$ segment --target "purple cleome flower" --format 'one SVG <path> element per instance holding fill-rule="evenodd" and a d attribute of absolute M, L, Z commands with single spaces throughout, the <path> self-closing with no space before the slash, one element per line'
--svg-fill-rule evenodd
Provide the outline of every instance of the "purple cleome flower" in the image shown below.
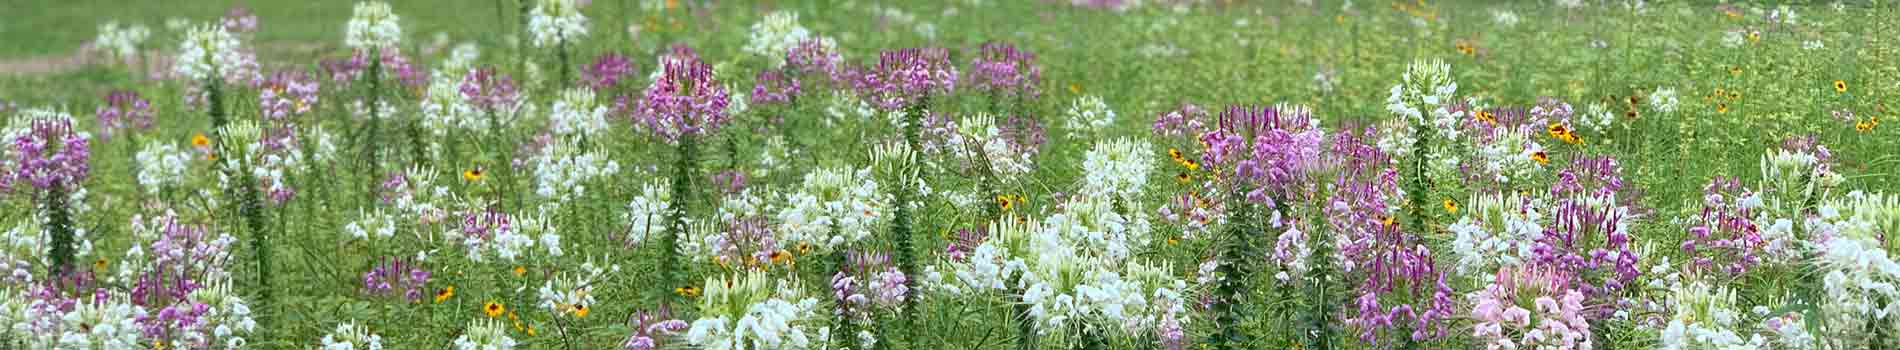
<path fill-rule="evenodd" d="M 1025 99 L 1033 99 L 1039 97 L 1042 69 L 1035 62 L 1036 56 L 1011 44 L 1002 42 L 990 42 L 980 46 L 977 56 L 972 60 L 970 71 L 976 89 L 994 94 Z"/>
<path fill-rule="evenodd" d="M 64 187 L 76 186 L 86 179 L 90 171 L 90 137 L 73 129 L 70 120 L 60 119 L 33 120 L 30 131 L 13 139 L 17 168 L 9 169 L 11 174 L 0 180 L 0 189 L 9 189 L 18 180 L 23 180 L 38 190 L 48 190 L 57 186 Z"/>
<path fill-rule="evenodd" d="M 790 75 L 781 70 L 769 69 L 760 72 L 756 79 L 756 83 L 751 95 L 751 102 L 763 105 L 790 103 L 796 99 L 802 90 L 801 82 L 797 78 Z"/>
<path fill-rule="evenodd" d="M 1234 106 L 1221 114 L 1214 129 L 1201 135 L 1200 140 L 1207 145 L 1207 150 L 1201 157 L 1206 166 L 1224 173 L 1222 177 L 1239 182 L 1234 189 L 1245 191 L 1247 200 L 1273 205 L 1272 198 L 1300 190 L 1306 173 L 1318 164 L 1324 141 L 1323 132 L 1318 129 L 1309 112 L 1302 108 L 1291 108 L 1284 110 L 1280 107 L 1265 108 Z"/>
<path fill-rule="evenodd" d="M 463 97 L 478 109 L 488 113 L 504 113 L 513 111 L 521 102 L 521 97 L 514 81 L 510 76 L 497 73 L 494 67 L 486 67 L 470 70 L 462 79 L 458 88 Z"/>
<path fill-rule="evenodd" d="M 635 67 L 627 57 L 614 53 L 607 53 L 598 57 L 591 63 L 583 67 L 581 71 L 581 79 L 583 84 L 596 91 L 600 91 L 619 86 L 624 79 L 633 75 Z"/>
<path fill-rule="evenodd" d="M 940 48 L 906 48 L 881 52 L 878 66 L 851 75 L 853 86 L 862 99 L 877 107 L 889 110 L 905 108 L 922 101 L 932 94 L 947 94 L 953 92 L 958 79 L 958 70 L 950 63 L 948 50 Z"/>
<path fill-rule="evenodd" d="M 722 127 L 730 118 L 727 112 L 730 96 L 728 91 L 714 79 L 713 66 L 699 59 L 688 47 L 678 46 L 673 55 L 662 58 L 663 66 L 661 75 L 650 86 L 639 100 L 631 105 L 624 98 L 619 104 L 621 109 L 629 111 L 638 124 L 669 142 L 676 142 L 679 138 L 710 134 Z"/>
<path fill-rule="evenodd" d="M 420 302 L 428 289 L 427 284 L 431 276 L 431 272 L 424 268 L 400 258 L 389 258 L 363 274 L 364 293 L 374 296 L 394 296 L 399 294 L 406 301 L 411 303 Z"/>
<path fill-rule="evenodd" d="M 109 93 L 106 98 L 106 104 L 96 108 L 95 113 L 102 132 L 102 137 L 108 138 L 119 130 L 136 129 L 141 130 L 148 129 L 152 126 L 156 115 L 156 111 L 153 105 L 136 91 L 128 90 L 116 90 Z"/>
<path fill-rule="evenodd" d="M 293 116 L 305 114 L 312 110 L 319 100 L 319 83 L 307 74 L 300 71 L 285 71 L 272 74 L 263 82 L 258 95 L 260 108 L 265 118 L 272 120 L 280 120 Z"/>

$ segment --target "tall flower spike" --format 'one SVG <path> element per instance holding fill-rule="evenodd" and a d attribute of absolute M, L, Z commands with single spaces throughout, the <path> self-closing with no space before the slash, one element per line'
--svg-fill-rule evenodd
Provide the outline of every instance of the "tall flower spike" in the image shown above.
<path fill-rule="evenodd" d="M 843 81 L 839 75 L 839 64 L 843 59 L 836 47 L 836 43 L 828 38 L 813 38 L 798 42 L 796 46 L 789 48 L 785 54 L 786 70 L 805 76 L 824 76 L 837 81 Z"/>
<path fill-rule="evenodd" d="M 380 1 L 368 1 L 357 3 L 354 8 L 352 18 L 347 22 L 345 45 L 353 49 L 362 50 L 376 50 L 392 48 L 399 44 L 403 33 L 399 23 L 400 17 L 395 15 L 387 3 Z"/>
<path fill-rule="evenodd" d="M 1257 202 L 1268 202 L 1270 197 L 1287 194 L 1297 190 L 1306 173 L 1318 165 L 1324 145 L 1324 133 L 1305 107 L 1280 105 L 1272 107 L 1255 107 L 1233 106 L 1221 113 L 1213 129 L 1201 135 L 1200 139 L 1207 149 L 1200 158 L 1204 165 L 1222 173 L 1221 177 L 1236 182 L 1235 191 L 1244 191 L 1247 199 Z"/>
<path fill-rule="evenodd" d="M 532 37 L 532 45 L 538 47 L 544 47 L 568 43 L 587 35 L 588 19 L 582 14 L 578 5 L 574 0 L 540 0 L 529 15 L 528 27 Z"/>
<path fill-rule="evenodd" d="M 156 111 L 153 105 L 136 91 L 130 90 L 116 90 L 109 93 L 106 98 L 106 104 L 98 107 L 95 113 L 102 132 L 102 136 L 108 138 L 112 135 L 122 130 L 137 129 L 141 130 L 150 128 L 156 116 Z"/>
<path fill-rule="evenodd" d="M 1041 82 L 1042 68 L 1035 63 L 1036 55 L 1019 49 L 1015 45 L 1004 42 L 989 42 L 980 46 L 978 54 L 971 62 L 971 71 L 976 89 L 1003 96 L 1027 99 L 1034 99 L 1040 95 L 1039 86 Z"/>
<path fill-rule="evenodd" d="M 71 119 L 62 112 L 43 111 L 52 117 L 33 119 L 30 130 L 12 140 L 17 169 L 10 169 L 12 178 L 25 180 L 35 188 L 47 190 L 57 186 L 71 186 L 83 182 L 89 174 L 90 136 L 73 128 Z"/>
<path fill-rule="evenodd" d="M 174 63 L 174 72 L 177 76 L 191 81 L 200 82 L 216 77 L 236 67 L 244 60 L 238 39 L 219 25 L 204 25 L 193 29 L 185 35 L 185 40 L 180 46 L 179 56 Z"/>
<path fill-rule="evenodd" d="M 883 51 L 880 55 L 879 63 L 868 72 L 855 78 L 854 86 L 862 98 L 883 109 L 895 110 L 911 106 L 933 94 L 947 94 L 953 91 L 958 79 L 958 71 L 949 61 L 948 50 L 941 48 L 907 48 Z"/>
<path fill-rule="evenodd" d="M 798 16 L 797 12 L 780 11 L 767 14 L 758 22 L 751 26 L 750 38 L 743 49 L 749 53 L 763 57 L 771 62 L 772 67 L 777 67 L 785 63 L 786 53 L 793 47 L 810 38 L 810 31 L 798 24 Z"/>
<path fill-rule="evenodd" d="M 594 61 L 583 68 L 581 74 L 583 83 L 596 91 L 604 90 L 618 86 L 623 80 L 632 75 L 635 69 L 634 65 L 627 57 L 614 53 L 608 53 L 597 57 Z"/>
<path fill-rule="evenodd" d="M 313 109 L 319 100 L 319 83 L 302 71 L 286 71 L 273 74 L 264 81 L 258 96 L 260 106 L 265 119 L 279 120 L 292 116 L 307 113 Z"/>
<path fill-rule="evenodd" d="M 797 78 L 786 73 L 780 69 L 769 69 L 760 72 L 756 79 L 756 83 L 751 95 L 751 102 L 766 105 L 788 103 L 796 99 L 802 88 L 801 83 Z"/>
<path fill-rule="evenodd" d="M 491 113 L 512 113 L 522 102 L 514 80 L 508 75 L 498 74 L 493 66 L 469 71 L 461 80 L 459 89 L 465 100 L 484 112 Z"/>
<path fill-rule="evenodd" d="M 663 58 L 664 66 L 659 76 L 649 87 L 635 108 L 634 117 L 645 129 L 673 143 L 683 136 L 695 136 L 714 133 L 730 119 L 726 108 L 732 99 L 726 88 L 715 80 L 713 66 L 692 55 L 690 49 L 682 49 L 672 56 Z"/>

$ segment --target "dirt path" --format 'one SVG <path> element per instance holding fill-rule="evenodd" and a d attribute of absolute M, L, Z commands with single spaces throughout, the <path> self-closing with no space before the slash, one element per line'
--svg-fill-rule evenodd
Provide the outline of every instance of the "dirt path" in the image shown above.
<path fill-rule="evenodd" d="M 152 62 L 150 66 L 140 67 L 150 61 L 161 61 L 166 59 L 168 53 L 157 50 L 147 50 L 137 57 L 121 62 L 114 59 L 87 44 L 67 54 L 26 57 L 10 57 L 0 58 L 0 78 L 11 77 L 26 77 L 47 76 L 74 71 L 96 65 L 117 65 L 143 72 L 149 72 L 161 63 Z M 260 59 L 267 57 L 317 57 L 323 53 L 336 50 L 335 45 L 303 43 L 266 43 L 257 48 L 260 53 Z"/>
<path fill-rule="evenodd" d="M 81 49 L 64 55 L 55 55 L 20 58 L 10 58 L 0 59 L 0 76 L 37 76 L 50 75 L 72 71 L 92 65 L 101 63 L 101 58 L 85 49 Z"/>

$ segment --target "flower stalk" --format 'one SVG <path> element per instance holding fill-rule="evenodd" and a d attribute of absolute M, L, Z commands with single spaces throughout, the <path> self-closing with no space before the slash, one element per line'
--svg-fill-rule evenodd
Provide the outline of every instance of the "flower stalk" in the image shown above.
<path fill-rule="evenodd" d="M 674 175 L 671 179 L 671 200 L 668 221 L 669 228 L 660 238 L 660 260 L 661 286 L 680 286 L 685 280 L 679 264 L 678 242 L 680 233 L 690 229 L 687 217 L 692 196 L 692 177 L 697 173 L 698 157 L 698 137 L 694 135 L 681 135 L 678 140 Z M 662 295 L 662 305 L 676 297 L 673 293 L 667 293 L 667 288 L 660 288 Z"/>

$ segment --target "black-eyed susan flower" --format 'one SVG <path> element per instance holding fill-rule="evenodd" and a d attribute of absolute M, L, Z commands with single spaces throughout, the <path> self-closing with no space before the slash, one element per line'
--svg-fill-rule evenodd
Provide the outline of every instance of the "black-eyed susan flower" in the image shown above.
<path fill-rule="evenodd" d="M 1473 114 L 1474 118 L 1483 122 L 1487 124 L 1495 125 L 1497 122 L 1495 113 L 1488 111 L 1478 111 Z"/>
<path fill-rule="evenodd" d="M 1582 144 L 1582 138 L 1566 126 L 1561 123 L 1553 123 L 1548 128 L 1548 133 L 1553 137 L 1566 143 L 1575 144 Z"/>
<path fill-rule="evenodd" d="M 700 288 L 693 286 L 684 286 L 682 287 L 677 287 L 675 290 L 676 294 L 686 297 L 697 297 L 700 293 Z"/>
<path fill-rule="evenodd" d="M 1181 163 L 1186 168 L 1191 171 L 1200 169 L 1198 163 L 1192 160 L 1187 160 Z"/>
<path fill-rule="evenodd" d="M 503 304 L 493 301 L 489 301 L 483 304 L 483 311 L 487 316 L 492 318 L 501 316 L 507 310 Z"/>
<path fill-rule="evenodd" d="M 517 277 L 525 276 L 526 270 L 524 266 L 517 265 L 512 269 L 512 273 Z"/>
<path fill-rule="evenodd" d="M 1729 73 L 1733 76 L 1739 77 L 1743 73 L 1743 69 L 1739 66 L 1729 66 Z"/>
<path fill-rule="evenodd" d="M 768 260 L 772 263 L 782 263 L 788 261 L 790 258 L 790 253 L 786 251 L 782 250 L 777 250 L 779 251 L 774 251 L 768 254 Z"/>
<path fill-rule="evenodd" d="M 1182 152 L 1177 148 L 1170 147 L 1168 151 L 1170 158 L 1176 162 L 1180 162 L 1184 160 L 1184 156 Z"/>
<path fill-rule="evenodd" d="M 1716 112 L 1720 113 L 1727 113 L 1730 109 L 1727 103 L 1723 102 L 1717 104 Z"/>
<path fill-rule="evenodd" d="M 1179 172 L 1176 176 L 1177 181 L 1181 183 L 1187 183 L 1192 180 L 1192 176 L 1188 173 L 1184 172 Z"/>
<path fill-rule="evenodd" d="M 515 312 L 509 311 L 507 314 L 508 318 L 511 322 L 516 330 L 525 333 L 532 337 L 535 333 L 534 329 L 531 324 L 526 323 L 522 321 Z"/>
<path fill-rule="evenodd" d="M 1395 221 L 1395 216 L 1384 216 L 1381 221 L 1382 225 L 1389 226 L 1394 225 Z"/>
<path fill-rule="evenodd" d="M 440 303 L 445 301 L 453 296 L 455 288 L 451 285 L 438 290 L 435 295 L 434 299 L 436 303 Z"/>
<path fill-rule="evenodd" d="M 1081 85 L 1075 83 L 1071 83 L 1068 87 L 1071 92 L 1076 94 L 1080 94 L 1082 92 L 1082 88 Z"/>
<path fill-rule="evenodd" d="M 476 168 L 472 168 L 470 169 L 466 169 L 462 174 L 463 178 L 468 181 L 473 182 L 480 181 L 485 178 L 486 174 L 482 169 Z"/>
<path fill-rule="evenodd" d="M 572 311 L 576 317 L 585 317 L 589 314 L 591 309 L 585 304 L 575 304 Z"/>
<path fill-rule="evenodd" d="M 197 133 L 192 136 L 191 141 L 191 145 L 198 147 L 204 147 L 209 146 L 210 140 L 205 134 L 201 133 Z"/>
<path fill-rule="evenodd" d="M 1537 151 L 1531 154 L 1531 159 L 1541 164 L 1545 165 L 1549 165 L 1549 157 L 1545 151 Z"/>
<path fill-rule="evenodd" d="M 1008 211 L 1012 209 L 1015 201 L 1008 195 L 997 195 L 996 200 L 998 207 L 1003 211 Z"/>
<path fill-rule="evenodd" d="M 1442 205 L 1447 212 L 1452 214 L 1456 214 L 1459 208 L 1457 203 L 1453 200 L 1448 198 L 1442 201 Z"/>
<path fill-rule="evenodd" d="M 1475 48 L 1473 44 L 1468 41 L 1460 40 L 1455 46 L 1458 52 L 1465 55 L 1470 56 L 1475 54 Z"/>
<path fill-rule="evenodd" d="M 105 258 L 99 258 L 94 261 L 94 266 L 96 270 L 104 270 L 108 265 L 108 260 Z"/>
<path fill-rule="evenodd" d="M 1842 80 L 1835 80 L 1833 83 L 1834 89 L 1839 93 L 1845 93 L 1848 88 L 1847 84 Z"/>

